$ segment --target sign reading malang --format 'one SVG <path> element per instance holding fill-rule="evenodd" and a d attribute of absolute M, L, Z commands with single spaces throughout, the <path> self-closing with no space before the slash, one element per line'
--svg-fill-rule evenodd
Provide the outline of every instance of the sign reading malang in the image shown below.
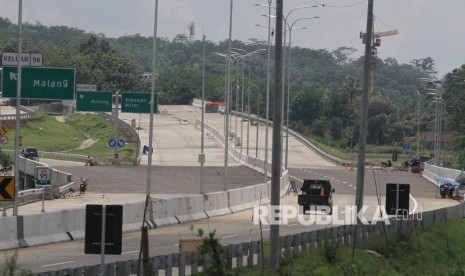
<path fill-rule="evenodd" d="M 21 98 L 35 99 L 70 100 L 74 99 L 75 75 L 75 69 L 65 68 L 50 68 L 24 67 L 21 71 L 22 75 L 21 82 Z M 2 83 L 3 97 L 10 98 L 16 98 L 18 76 L 17 71 L 17 67 L 4 67 L 2 75 Z"/>
<path fill-rule="evenodd" d="M 104 112 L 112 112 L 112 92 L 107 92 L 101 91 L 97 92 L 89 91 L 78 91 L 76 98 L 76 105 L 77 111 L 81 111 Z"/>

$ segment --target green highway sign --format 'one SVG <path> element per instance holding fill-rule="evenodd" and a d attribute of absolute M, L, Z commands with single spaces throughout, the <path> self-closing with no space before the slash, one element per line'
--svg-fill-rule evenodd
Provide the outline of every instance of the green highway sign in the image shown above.
<path fill-rule="evenodd" d="M 66 100 L 70 100 L 74 99 L 75 75 L 75 69 L 65 68 L 53 68 L 31 67 L 23 67 L 21 71 L 21 98 L 34 99 Z M 2 85 L 3 97 L 10 98 L 15 98 L 17 93 L 17 80 L 18 76 L 17 71 L 17 67 L 4 67 L 2 75 Z"/>
<path fill-rule="evenodd" d="M 49 167 L 43 166 L 37 166 L 36 169 L 36 185 L 51 185 L 51 170 Z"/>
<path fill-rule="evenodd" d="M 151 92 L 123 92 L 121 99 L 121 112 L 126 113 L 150 113 L 150 106 Z M 155 93 L 154 102 L 154 113 L 158 112 L 157 111 L 157 96 Z"/>
<path fill-rule="evenodd" d="M 86 91 L 78 91 L 76 97 L 76 105 L 77 111 L 105 112 L 112 112 L 112 92 L 108 92 L 100 91 L 96 92 Z"/>

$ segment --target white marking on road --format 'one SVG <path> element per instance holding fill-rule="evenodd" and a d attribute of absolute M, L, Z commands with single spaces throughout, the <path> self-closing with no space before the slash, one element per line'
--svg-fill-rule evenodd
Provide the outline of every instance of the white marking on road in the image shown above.
<path fill-rule="evenodd" d="M 296 226 L 300 224 L 297 223 L 292 223 L 294 224 L 290 224 L 287 226 Z"/>
<path fill-rule="evenodd" d="M 45 268 L 46 267 L 54 266 L 58 266 L 71 263 L 74 263 L 74 261 L 67 261 L 65 262 L 56 263 L 52 264 L 45 265 L 41 266 Z"/>
<path fill-rule="evenodd" d="M 338 179 L 335 181 L 340 182 L 340 180 Z"/>
<path fill-rule="evenodd" d="M 229 235 L 221 237 L 223 239 L 231 238 L 236 237 L 239 235 L 237 234 L 232 234 L 234 235 Z"/>
<path fill-rule="evenodd" d="M 418 204 L 415 198 L 410 194 L 409 193 L 409 197 L 413 200 L 414 204 L 414 206 L 412 210 L 409 214 L 411 214 L 415 213 L 416 209 L 417 211 Z"/>
<path fill-rule="evenodd" d="M 345 184 L 347 184 L 347 182 L 345 181 L 342 182 Z"/>
<path fill-rule="evenodd" d="M 135 253 L 139 253 L 139 250 L 135 250 L 133 251 L 123 252 L 121 253 L 122 255 Z"/>

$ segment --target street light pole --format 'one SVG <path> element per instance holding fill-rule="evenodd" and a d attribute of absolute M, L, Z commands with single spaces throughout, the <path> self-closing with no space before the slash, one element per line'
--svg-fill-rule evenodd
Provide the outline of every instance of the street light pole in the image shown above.
<path fill-rule="evenodd" d="M 271 66 L 270 67 L 271 57 L 271 8 L 272 0 L 267 0 L 268 2 L 268 47 L 267 52 L 268 50 L 267 59 L 267 79 L 266 102 L 266 117 L 265 140 L 265 147 L 264 170 L 264 174 L 265 182 L 267 182 L 268 172 L 268 137 L 269 121 L 269 117 L 270 85 L 270 74 L 271 74 L 270 70 Z"/>
<path fill-rule="evenodd" d="M 204 100 L 205 96 L 205 39 L 206 37 L 204 33 L 203 38 L 203 44 L 202 65 L 202 105 L 201 126 L 201 152 L 199 156 L 199 162 L 201 163 L 200 180 L 200 194 L 204 194 L 204 165 L 205 161 L 204 144 L 204 126 L 205 108 L 205 104 Z"/>
<path fill-rule="evenodd" d="M 418 96 L 418 100 L 417 117 L 417 146 L 416 153 L 418 157 L 420 155 L 419 150 L 420 131 L 420 92 L 421 91 L 417 90 Z"/>
<path fill-rule="evenodd" d="M 17 83 L 16 106 L 16 119 L 15 142 L 15 164 L 14 175 L 17 179 L 13 182 L 15 187 L 14 192 L 15 193 L 13 207 L 13 216 L 18 216 L 18 207 L 19 199 L 18 201 L 19 179 L 19 147 L 20 127 L 21 123 L 20 116 L 20 109 L 21 91 L 22 69 L 21 71 L 22 62 L 21 64 L 22 46 L 23 35 L 22 30 L 22 0 L 19 0 L 18 25 L 18 38 L 17 61 Z"/>
<path fill-rule="evenodd" d="M 288 167 L 288 160 L 289 138 L 289 128 L 290 98 L 290 85 L 291 57 L 292 31 L 295 23 L 296 23 L 301 20 L 308 19 L 312 19 L 319 18 L 318 16 L 312 17 L 305 17 L 297 19 L 290 25 L 289 24 L 287 20 L 287 18 L 292 11 L 303 8 L 311 7 L 313 6 L 306 6 L 302 7 L 299 7 L 292 10 L 291 10 L 285 18 L 285 23 L 289 32 L 288 53 L 288 58 L 287 91 L 287 102 L 286 125 L 286 135 L 285 158 L 285 168 L 287 171 Z M 283 102 L 283 107 L 284 105 L 284 100 Z"/>
<path fill-rule="evenodd" d="M 440 153 L 441 149 L 442 123 L 442 108 L 444 100 L 443 100 L 441 92 L 436 89 L 426 89 L 429 91 L 434 91 L 430 93 L 429 94 L 434 96 L 435 110 L 435 122 L 434 143 L 434 164 L 436 165 L 440 165 Z"/>
<path fill-rule="evenodd" d="M 228 186 L 228 163 L 229 145 L 228 141 L 229 137 L 229 114 L 230 110 L 231 90 L 231 61 L 228 57 L 228 68 L 227 73 L 228 77 L 227 98 L 225 106 L 225 144 L 224 170 L 224 191 L 226 191 Z M 231 55 L 231 51 L 232 29 L 232 22 L 233 4 L 233 0 L 230 0 L 230 14 L 229 31 L 228 52 L 229 58 Z"/>
<path fill-rule="evenodd" d="M 277 213 L 279 216 L 280 198 L 280 183 L 282 156 L 281 130 L 282 122 L 282 116 L 281 109 L 283 97 L 282 98 L 283 88 L 283 61 L 282 57 L 283 51 L 283 0 L 276 0 L 276 25 L 275 48 L 274 96 L 273 107 L 273 129 L 272 152 L 271 186 L 270 200 L 271 217 L 275 217 Z M 279 222 L 280 219 L 274 221 L 270 225 L 270 267 L 275 268 L 279 268 L 279 260 L 281 253 L 279 242 Z"/>

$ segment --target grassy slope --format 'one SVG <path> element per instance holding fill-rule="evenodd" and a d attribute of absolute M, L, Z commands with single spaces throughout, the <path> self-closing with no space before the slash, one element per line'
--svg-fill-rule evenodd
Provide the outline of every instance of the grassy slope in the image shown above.
<path fill-rule="evenodd" d="M 113 149 L 108 146 L 108 140 L 113 138 L 114 133 L 113 124 L 98 115 L 92 114 L 75 114 L 67 117 L 66 123 L 60 122 L 54 118 L 41 113 L 36 119 L 27 122 L 23 122 L 21 126 L 21 134 L 23 143 L 23 147 L 36 147 L 39 151 L 62 152 L 81 154 L 86 155 L 90 154 L 98 158 L 104 159 L 113 157 Z M 135 143 L 129 139 L 121 128 L 119 138 L 125 140 L 126 144 L 124 148 L 120 148 L 120 158 L 135 156 Z M 80 150 L 78 149 L 82 142 L 87 139 L 81 132 L 85 132 L 98 141 L 89 148 Z M 9 149 L 14 149 L 15 128 L 15 124 L 10 124 L 10 131 L 8 134 L 9 143 L 3 147 Z"/>
<path fill-rule="evenodd" d="M 348 247 L 335 248 L 328 246 L 320 250 L 313 250 L 308 254 L 302 254 L 294 259 L 285 256 L 281 258 L 281 268 L 277 271 L 266 269 L 264 275 L 465 275 L 465 219 L 447 222 L 449 223 L 427 230 L 416 233 L 404 234 L 389 238 L 387 245 L 384 236 L 364 242 L 363 249 L 356 249 L 354 261 L 352 263 L 352 249 Z M 261 275 L 261 269 L 255 268 L 251 270 L 244 271 L 239 275 Z M 366 251 L 367 249 L 377 251 L 383 258 L 376 257 Z M 335 262 L 328 262 L 331 256 L 335 256 Z"/>

